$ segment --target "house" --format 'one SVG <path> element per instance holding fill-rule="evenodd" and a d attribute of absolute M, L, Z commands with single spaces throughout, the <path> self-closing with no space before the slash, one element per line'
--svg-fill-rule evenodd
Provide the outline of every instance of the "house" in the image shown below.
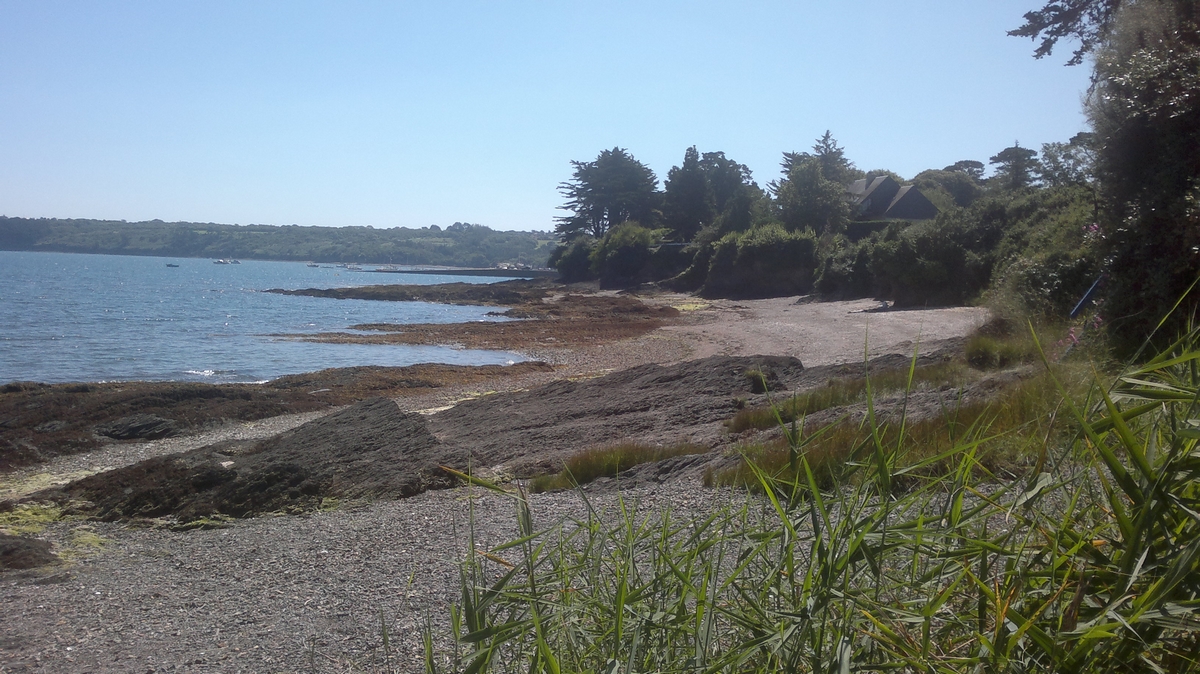
<path fill-rule="evenodd" d="M 935 218 L 939 210 L 914 186 L 902 186 L 889 176 L 878 176 L 871 180 L 859 179 L 848 188 L 849 197 L 856 210 L 857 218 L 865 220 L 894 219 L 920 220 Z"/>

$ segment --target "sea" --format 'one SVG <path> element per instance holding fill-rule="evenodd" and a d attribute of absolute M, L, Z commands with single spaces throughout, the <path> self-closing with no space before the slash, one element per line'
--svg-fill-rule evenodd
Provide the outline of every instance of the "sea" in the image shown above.
<path fill-rule="evenodd" d="M 333 288 L 380 284 L 490 283 L 507 279 L 492 277 L 390 273 L 355 271 L 332 265 L 309 267 L 305 263 L 243 260 L 238 264 L 217 264 L 207 259 L 0 251 L 0 384 L 14 381 L 61 382 L 125 381 L 262 382 L 282 376 L 329 368 L 367 365 L 400 366 L 421 363 L 508 364 L 523 360 L 517 353 L 430 346 L 322 344 L 270 336 L 345 331 L 352 325 L 366 323 L 446 323 L 507 320 L 491 314 L 495 307 L 457 306 L 432 303 L 332 299 L 265 293 L 267 289 Z"/>

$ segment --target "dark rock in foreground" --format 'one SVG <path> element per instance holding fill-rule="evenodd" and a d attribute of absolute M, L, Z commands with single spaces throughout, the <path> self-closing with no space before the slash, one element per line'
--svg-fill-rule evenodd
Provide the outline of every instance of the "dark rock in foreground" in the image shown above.
<path fill-rule="evenodd" d="M 51 544 L 45 541 L 4 534 L 0 534 L 0 570 L 21 569 L 30 569 L 55 563 L 60 560 L 51 551 Z"/>
<path fill-rule="evenodd" d="M 259 443 L 215 445 L 180 454 L 155 458 L 79 480 L 61 488 L 41 492 L 32 498 L 88 504 L 79 509 L 100 519 L 174 516 L 183 522 L 216 515 L 239 517 L 275 511 L 316 508 L 326 498 L 404 497 L 453 482 L 438 465 L 465 466 L 465 454 L 448 451 L 428 432 L 423 417 L 402 412 L 390 398 L 369 399 Z"/>

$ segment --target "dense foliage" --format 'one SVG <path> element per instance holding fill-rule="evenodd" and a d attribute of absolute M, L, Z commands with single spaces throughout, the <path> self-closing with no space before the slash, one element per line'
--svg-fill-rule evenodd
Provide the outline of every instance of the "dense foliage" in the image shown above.
<path fill-rule="evenodd" d="M 559 189 L 568 200 L 562 209 L 570 211 L 571 215 L 558 218 L 557 232 L 569 239 L 581 235 L 602 237 L 611 229 L 625 221 L 653 222 L 660 198 L 657 188 L 657 179 L 652 171 L 621 148 L 614 148 L 600 153 L 596 160 L 589 162 L 572 161 L 574 172 L 571 180 L 560 185 Z"/>
<path fill-rule="evenodd" d="M 1081 41 L 1072 61 L 1078 64 L 1089 52 L 1093 57 L 1093 89 L 1086 106 L 1094 134 L 1090 143 L 1095 162 L 1093 169 L 1102 199 L 1098 225 L 1107 276 L 1103 306 L 1120 351 L 1132 353 L 1175 303 L 1184 297 L 1184 310 L 1172 313 L 1160 334 L 1164 339 L 1179 332 L 1200 306 L 1198 295 L 1183 296 L 1200 275 L 1200 5 L 1193 0 L 1074 0 L 1048 3 L 1043 9 L 1026 14 L 1026 23 L 1012 34 L 1043 40 L 1036 53 L 1038 57 L 1051 53 L 1058 39 L 1071 38 Z"/>
<path fill-rule="evenodd" d="M 484 267 L 506 262 L 542 267 L 553 247 L 549 234 L 541 232 L 501 232 L 475 224 L 455 223 L 447 227 L 376 229 L 369 227 L 311 227 L 254 225 L 242 226 L 207 223 L 167 223 L 157 220 L 146 222 L 12 218 L 0 217 L 0 249 L 64 252 L 166 256 L 408 264 Z"/>
<path fill-rule="evenodd" d="M 940 212 L 931 220 L 870 220 L 854 203 L 849 183 L 886 176 L 903 185 L 904 179 L 886 168 L 864 172 L 856 168 L 827 131 L 808 152 L 784 152 L 781 177 L 760 189 L 747 169 L 719 152 L 701 154 L 694 146 L 686 151 L 682 165 L 671 169 L 659 202 L 662 206 L 641 220 L 613 226 L 598 235 L 566 234 L 551 262 L 569 282 L 597 278 L 607 287 L 659 280 L 678 290 L 697 290 L 708 296 L 759 297 L 816 292 L 838 298 L 873 296 L 904 306 L 959 304 L 984 299 L 1015 312 L 1049 316 L 1068 314 L 1103 269 L 1094 134 L 1080 133 L 1065 142 L 1045 144 L 1040 154 L 1017 143 L 992 155 L 993 176 L 985 177 L 985 163 L 969 159 L 919 173 L 911 182 Z M 642 165 L 621 149 L 621 164 L 629 175 L 616 183 L 640 182 L 647 190 L 655 180 Z M 612 161 L 613 152 L 606 151 L 594 164 Z"/>

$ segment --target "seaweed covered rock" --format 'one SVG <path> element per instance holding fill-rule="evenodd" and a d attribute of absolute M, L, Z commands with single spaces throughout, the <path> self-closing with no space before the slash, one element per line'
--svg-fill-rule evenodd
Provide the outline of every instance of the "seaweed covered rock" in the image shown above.
<path fill-rule="evenodd" d="M 403 412 L 390 399 L 378 398 L 358 403 L 261 442 L 249 444 L 230 443 L 214 445 L 175 455 L 157 457 L 36 494 L 33 498 L 74 504 L 86 513 L 101 519 L 173 516 L 184 522 L 212 516 L 241 517 L 268 512 L 314 509 L 326 498 L 406 497 L 436 486 L 449 486 L 453 481 L 438 466 L 465 466 L 465 454 L 446 449 L 431 435 L 422 416 Z"/>

